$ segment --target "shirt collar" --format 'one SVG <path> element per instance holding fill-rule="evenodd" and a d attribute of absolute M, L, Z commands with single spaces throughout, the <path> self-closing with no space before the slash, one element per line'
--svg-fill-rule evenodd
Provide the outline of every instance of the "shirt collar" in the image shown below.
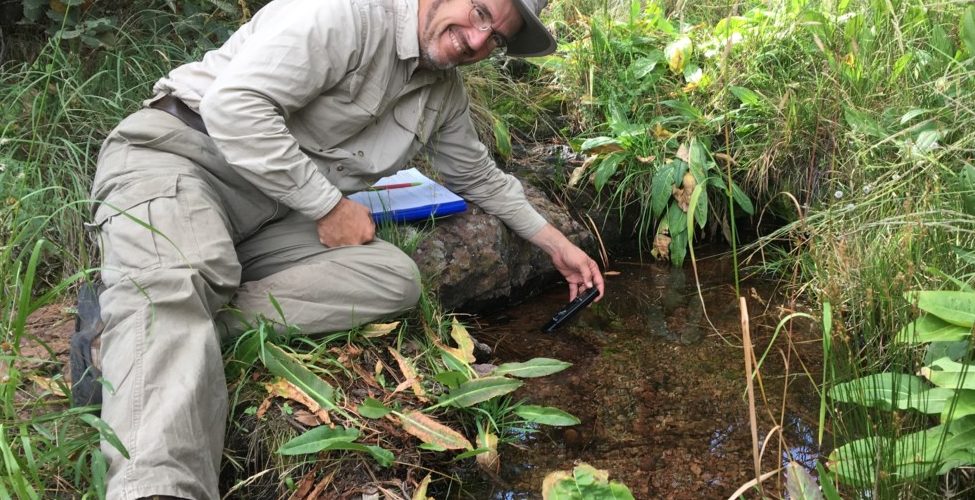
<path fill-rule="evenodd" d="M 418 30 L 418 4 L 417 0 L 394 0 L 392 3 L 396 12 L 397 23 L 396 24 L 396 43 L 397 55 L 400 59 L 404 60 L 412 58 L 417 59 L 419 55 Z"/>

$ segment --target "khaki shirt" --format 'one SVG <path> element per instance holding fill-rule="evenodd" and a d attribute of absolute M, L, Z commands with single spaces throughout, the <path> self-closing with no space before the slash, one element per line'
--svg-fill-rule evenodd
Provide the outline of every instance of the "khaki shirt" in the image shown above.
<path fill-rule="evenodd" d="M 546 222 L 525 199 L 520 182 L 497 168 L 487 149 L 478 139 L 469 114 L 469 100 L 457 70 L 433 71 L 418 68 L 417 0 L 274 0 L 231 36 L 223 46 L 206 54 L 201 61 L 179 66 L 155 84 L 156 94 L 172 93 L 200 112 L 210 135 L 228 161 L 247 180 L 269 196 L 314 219 L 324 216 L 338 203 L 342 195 L 364 189 L 379 178 L 396 172 L 421 151 L 426 152 L 445 185 L 499 218 L 522 237 L 532 237 Z"/>

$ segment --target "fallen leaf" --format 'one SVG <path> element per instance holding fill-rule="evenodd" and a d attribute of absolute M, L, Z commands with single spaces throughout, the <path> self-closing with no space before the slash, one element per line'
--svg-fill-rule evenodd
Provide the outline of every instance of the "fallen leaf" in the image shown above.
<path fill-rule="evenodd" d="M 272 396 L 266 396 L 258 408 L 255 415 L 258 419 L 262 419 L 267 411 L 270 407 L 272 400 Z"/>
<path fill-rule="evenodd" d="M 431 498 L 427 496 L 427 490 L 432 478 L 431 474 L 429 472 L 424 479 L 420 483 L 417 487 L 412 496 L 410 500 L 427 500 Z"/>
<path fill-rule="evenodd" d="M 646 164 L 651 164 L 655 161 L 656 157 L 652 155 L 650 156 L 642 157 L 638 156 L 636 159 L 640 162 Z"/>
<path fill-rule="evenodd" d="M 368 338 L 374 338 L 386 335 L 396 330 L 400 326 L 400 321 L 389 323 L 379 323 L 369 324 L 363 327 L 361 331 L 363 337 Z"/>
<path fill-rule="evenodd" d="M 374 375 L 378 377 L 382 372 L 383 370 L 383 363 L 379 360 L 378 359 L 374 368 Z"/>
<path fill-rule="evenodd" d="M 316 415 L 322 423 L 330 424 L 331 421 L 327 411 L 295 385 L 283 378 L 277 378 L 273 383 L 264 384 L 269 394 L 282 397 L 299 403 L 305 406 L 308 410 Z"/>
<path fill-rule="evenodd" d="M 404 377 L 404 381 L 398 386 L 394 392 L 398 392 L 405 389 L 404 385 L 412 386 L 415 395 L 423 401 L 428 401 L 425 391 L 420 383 L 415 370 L 410 362 L 397 351 L 389 346 L 389 351 L 396 361 Z"/>
<path fill-rule="evenodd" d="M 321 425 L 321 421 L 319 420 L 317 416 L 306 410 L 300 409 L 293 412 L 293 418 L 297 421 L 303 425 L 307 427 L 315 427 Z"/>
<path fill-rule="evenodd" d="M 588 165 L 589 159 L 581 166 L 574 168 L 571 173 L 567 184 L 568 187 L 574 187 L 580 182 L 583 177 Z"/>
<path fill-rule="evenodd" d="M 713 155 L 715 158 L 720 159 L 732 165 L 737 165 L 737 163 L 734 159 L 734 158 L 727 154 L 723 153 L 714 153 Z"/>
<path fill-rule="evenodd" d="M 690 163 L 689 154 L 689 149 L 686 143 L 681 143 L 676 154 L 677 158 L 680 159 L 686 163 Z"/>
<path fill-rule="evenodd" d="M 657 123 L 652 130 L 652 134 L 656 139 L 660 140 L 664 140 L 668 139 L 674 135 L 673 133 L 666 129 L 659 123 Z"/>
<path fill-rule="evenodd" d="M 52 394 L 59 397 L 66 397 L 66 395 L 59 385 L 50 378 L 37 375 L 30 375 L 28 378 L 34 382 L 39 388 Z"/>

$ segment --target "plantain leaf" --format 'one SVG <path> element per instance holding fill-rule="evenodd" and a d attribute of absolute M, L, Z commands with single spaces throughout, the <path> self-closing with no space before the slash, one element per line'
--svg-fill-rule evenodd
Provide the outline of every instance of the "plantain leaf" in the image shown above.
<path fill-rule="evenodd" d="M 759 107 L 763 102 L 763 98 L 755 92 L 746 88 L 737 86 L 730 86 L 729 91 L 739 99 L 743 105 Z"/>
<path fill-rule="evenodd" d="M 975 389 L 975 374 L 971 373 L 973 369 L 972 365 L 957 362 L 953 361 L 949 358 L 945 357 L 935 361 L 928 366 L 921 368 L 920 373 L 921 375 L 937 386 L 952 389 Z"/>
<path fill-rule="evenodd" d="M 786 481 L 786 489 L 788 496 L 791 500 L 822 500 L 823 496 L 815 480 L 803 466 L 794 461 L 790 461 L 785 471 Z"/>
<path fill-rule="evenodd" d="M 922 378 L 913 375 L 889 372 L 870 375 L 834 386 L 829 392 L 830 397 L 839 402 L 851 403 L 888 410 L 899 409 L 912 409 L 931 414 L 941 413 L 945 403 L 954 395 L 953 391 L 942 389 L 935 391 L 928 386 Z"/>
<path fill-rule="evenodd" d="M 519 388 L 523 383 L 519 380 L 509 378 L 501 376 L 489 376 L 468 381 L 453 389 L 439 401 L 439 405 L 449 405 L 457 407 L 468 407 L 501 395 L 507 394 Z"/>
<path fill-rule="evenodd" d="M 904 294 L 908 301 L 915 303 L 919 309 L 934 315 L 949 323 L 971 329 L 975 323 L 975 293 L 960 291 L 915 291 Z"/>
<path fill-rule="evenodd" d="M 964 389 L 954 391 L 956 395 L 952 401 L 946 403 L 941 414 L 941 422 L 947 422 L 958 421 L 965 417 L 975 414 L 975 391 Z"/>
<path fill-rule="evenodd" d="M 270 342 L 265 342 L 262 360 L 270 372 L 289 381 L 322 407 L 339 413 L 353 421 L 353 416 L 335 404 L 335 393 L 334 388 L 294 358 L 279 347 Z"/>
<path fill-rule="evenodd" d="M 689 37 L 683 36 L 678 39 L 668 44 L 665 48 L 663 53 L 665 58 L 672 73 L 677 74 L 683 73 L 684 68 L 690 59 L 693 53 L 693 44 Z"/>
<path fill-rule="evenodd" d="M 577 425 L 581 422 L 578 418 L 557 408 L 532 405 L 522 405 L 515 408 L 515 413 L 526 421 L 553 426 L 568 426 Z"/>
<path fill-rule="evenodd" d="M 895 337 L 895 341 L 904 343 L 915 344 L 942 341 L 957 341 L 967 339 L 971 334 L 970 329 L 949 323 L 932 314 L 925 314 L 903 328 Z"/>
<path fill-rule="evenodd" d="M 969 56 L 975 56 L 975 6 L 969 6 L 960 18 L 959 35 L 966 49 Z"/>
<path fill-rule="evenodd" d="M 652 215 L 654 219 L 660 217 L 665 212 L 668 203 L 672 195 L 672 191 L 674 184 L 672 181 L 674 166 L 671 162 L 658 169 L 655 173 L 652 180 L 651 197 L 651 201 Z"/>
<path fill-rule="evenodd" d="M 958 190 L 960 194 L 962 202 L 962 209 L 967 215 L 975 216 L 975 169 L 972 165 L 966 164 L 962 169 L 959 175 L 958 182 Z"/>
<path fill-rule="evenodd" d="M 563 370 L 573 365 L 571 363 L 549 358 L 535 358 L 525 362 L 505 363 L 500 365 L 493 371 L 493 375 L 509 375 L 521 378 L 528 378 L 546 376 Z"/>
<path fill-rule="evenodd" d="M 439 422 L 432 417 L 416 411 L 409 411 L 405 413 L 396 413 L 405 431 L 424 442 L 446 449 L 465 449 L 469 450 L 473 448 L 468 439 L 456 431 Z"/>
<path fill-rule="evenodd" d="M 609 180 L 616 172 L 620 163 L 624 158 L 624 154 L 618 153 L 612 153 L 602 159 L 595 171 L 593 181 L 597 191 L 601 191 L 603 187 L 607 184 Z"/>
<path fill-rule="evenodd" d="M 732 182 L 732 196 L 735 202 L 749 215 L 754 215 L 754 207 L 750 199 L 740 187 L 736 183 Z"/>
<path fill-rule="evenodd" d="M 494 116 L 493 129 L 495 141 L 495 147 L 499 155 L 506 161 L 510 160 L 512 156 L 512 152 L 511 137 L 507 123 L 503 118 Z"/>
<path fill-rule="evenodd" d="M 388 408 L 380 401 L 373 398 L 367 398 L 357 408 L 358 413 L 365 418 L 376 419 L 381 418 L 393 411 L 389 408 Z"/>
<path fill-rule="evenodd" d="M 350 443 L 359 437 L 359 431 L 356 429 L 350 429 L 342 427 L 332 428 L 323 425 L 307 431 L 283 444 L 277 451 L 278 454 L 285 455 L 297 455 L 315 453 L 330 449 L 335 443 Z"/>

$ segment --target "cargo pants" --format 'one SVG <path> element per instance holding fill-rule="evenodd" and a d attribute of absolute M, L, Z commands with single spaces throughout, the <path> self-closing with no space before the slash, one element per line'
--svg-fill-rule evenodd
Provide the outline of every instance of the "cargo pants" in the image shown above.
<path fill-rule="evenodd" d="M 230 303 L 247 317 L 280 318 L 268 296 L 279 302 L 287 322 L 309 333 L 343 330 L 412 307 L 419 298 L 418 270 L 412 260 L 395 246 L 379 240 L 365 245 L 328 248 L 319 243 L 315 222 L 267 197 L 243 179 L 225 162 L 210 138 L 160 110 L 144 109 L 126 118 L 108 137 L 100 154 L 92 195 L 100 202 L 93 217 L 102 253 L 101 276 L 107 287 L 100 299 L 104 328 L 100 353 L 104 380 L 102 418 L 113 428 L 128 452 L 128 458 L 106 442 L 101 445 L 109 464 L 107 497 L 113 500 L 162 495 L 196 499 L 219 499 L 217 484 L 224 439 L 228 397 L 221 353 L 221 337 L 239 325 L 220 310 Z"/>

